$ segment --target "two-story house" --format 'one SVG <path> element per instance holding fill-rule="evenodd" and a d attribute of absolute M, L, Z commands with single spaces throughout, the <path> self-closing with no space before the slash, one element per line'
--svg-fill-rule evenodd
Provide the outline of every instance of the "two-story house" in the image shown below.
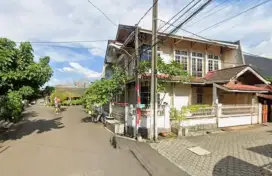
<path fill-rule="evenodd" d="M 183 69 L 190 75 L 196 78 L 186 82 L 181 82 L 177 80 L 170 81 L 165 92 L 158 93 L 158 101 L 167 103 L 172 107 L 181 108 L 179 107 L 195 104 L 214 104 L 218 103 L 227 104 L 250 104 L 257 101 L 256 97 L 256 93 L 266 93 L 270 91 L 269 82 L 264 79 L 258 72 L 251 67 L 245 64 L 243 52 L 239 41 L 235 42 L 221 41 L 199 38 L 174 35 L 167 36 L 165 33 L 158 33 L 158 39 L 162 41 L 157 45 L 158 49 L 158 55 L 168 64 L 172 59 L 183 65 Z M 145 48 L 150 48 L 152 40 L 152 31 L 139 28 L 138 36 L 135 35 L 135 26 L 119 25 L 115 40 L 109 41 L 105 58 L 105 64 L 103 70 L 103 74 L 104 78 L 109 79 L 112 72 L 110 65 L 114 63 L 122 67 L 129 77 L 133 77 L 135 72 L 135 50 L 139 48 L 140 56 L 139 60 L 151 60 L 151 50 Z M 130 104 L 136 104 L 135 79 L 130 79 L 123 95 L 115 97 L 117 102 L 126 102 Z M 140 90 L 141 94 L 141 103 L 146 106 L 150 103 L 150 81 L 142 78 Z M 135 45 L 135 40 L 138 40 L 139 46 L 138 48 Z"/>

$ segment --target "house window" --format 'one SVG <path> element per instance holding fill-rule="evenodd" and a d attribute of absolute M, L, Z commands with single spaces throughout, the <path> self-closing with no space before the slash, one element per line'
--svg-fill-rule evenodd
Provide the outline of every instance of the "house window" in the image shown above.
<path fill-rule="evenodd" d="M 203 54 L 198 52 L 192 52 L 192 76 L 201 77 L 203 76 Z"/>
<path fill-rule="evenodd" d="M 188 71 L 188 53 L 187 51 L 175 50 L 175 61 L 181 64 L 182 64 L 184 71 Z"/>
<path fill-rule="evenodd" d="M 152 54 L 151 45 L 143 45 L 142 48 L 142 52 L 143 52 L 141 56 L 141 60 L 147 60 L 151 61 L 152 59 Z M 160 51 L 160 47 L 157 47 L 157 56 L 160 57 L 162 53 L 162 51 Z"/>
<path fill-rule="evenodd" d="M 208 57 L 208 70 L 209 72 L 212 71 L 220 69 L 219 68 L 219 60 L 220 62 L 219 56 L 214 56 L 216 55 L 209 54 Z"/>
<path fill-rule="evenodd" d="M 196 96 L 197 100 L 197 104 L 202 104 L 203 102 L 203 89 L 200 87 L 199 86 L 196 90 L 196 92 L 197 98 Z"/>
<path fill-rule="evenodd" d="M 149 86 L 143 86 L 145 87 L 141 87 L 141 104 L 144 104 L 147 108 L 150 104 L 151 100 L 151 95 L 150 91 L 151 87 Z M 157 96 L 157 102 L 159 106 L 160 103 L 160 99 L 161 101 L 160 97 L 160 93 L 158 93 Z"/>

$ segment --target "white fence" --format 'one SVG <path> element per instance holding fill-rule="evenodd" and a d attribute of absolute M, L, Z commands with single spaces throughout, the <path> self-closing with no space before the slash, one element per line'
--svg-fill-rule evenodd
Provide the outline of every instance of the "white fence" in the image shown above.
<path fill-rule="evenodd" d="M 122 105 L 114 103 L 113 102 L 110 106 L 110 111 L 111 117 L 125 124 L 125 130 L 126 132 L 132 134 L 130 135 L 135 135 L 136 133 L 136 117 L 137 119 L 136 113 L 136 109 L 134 106 L 130 105 Z M 170 108 L 168 107 L 161 107 L 157 109 L 157 119 L 156 123 L 157 123 L 158 132 L 166 131 L 170 131 L 171 130 L 170 119 Z M 144 131 L 145 134 L 142 136 L 151 136 L 152 128 L 154 123 L 153 120 L 151 113 L 151 109 L 141 109 L 141 117 L 139 122 L 138 131 Z"/>
<path fill-rule="evenodd" d="M 219 105 L 200 109 L 195 112 L 189 113 L 185 120 L 180 121 L 180 125 L 184 127 L 187 126 L 205 125 L 212 124 L 216 124 L 217 127 L 226 127 L 233 126 L 246 125 L 262 123 L 261 118 L 261 104 L 251 105 L 227 105 L 217 104 Z"/>
<path fill-rule="evenodd" d="M 201 108 L 196 111 L 187 114 L 186 119 L 180 122 L 180 126 L 185 127 L 202 126 L 200 127 L 206 128 L 205 126 L 209 127 L 211 126 L 215 128 L 254 124 L 262 123 L 261 118 L 261 111 L 262 109 L 261 104 L 251 105 L 225 105 L 219 104 L 215 106 Z M 136 108 L 131 105 L 126 105 L 112 104 L 110 110 L 111 108 L 111 116 L 123 123 L 125 127 L 125 131 L 134 135 L 136 134 Z M 157 124 L 158 132 L 171 130 L 170 119 L 170 107 L 164 107 L 158 108 L 157 113 Z M 151 136 L 153 132 L 152 133 L 152 128 L 154 123 L 153 118 L 151 113 L 151 109 L 141 109 L 141 118 L 139 122 L 138 130 L 144 130 L 147 136 Z"/>

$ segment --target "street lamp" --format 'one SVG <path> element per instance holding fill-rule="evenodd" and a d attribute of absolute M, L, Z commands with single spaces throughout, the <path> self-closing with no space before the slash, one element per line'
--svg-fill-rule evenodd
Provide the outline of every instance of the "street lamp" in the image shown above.
<path fill-rule="evenodd" d="M 126 53 L 126 54 L 132 58 L 132 55 L 128 53 L 125 49 L 122 48 L 122 44 L 121 46 L 119 45 L 113 44 L 115 43 L 111 43 L 110 42 L 109 47 L 117 48 L 115 49 L 121 50 Z"/>
<path fill-rule="evenodd" d="M 135 86 L 136 90 L 136 99 L 137 103 L 136 114 L 137 114 L 136 121 L 136 125 L 135 129 L 134 134 L 136 138 L 137 140 L 139 136 L 140 137 L 138 133 L 139 121 L 141 117 L 141 112 L 140 107 L 141 103 L 140 92 L 140 83 L 138 75 L 138 71 L 136 67 L 136 88 Z M 132 60 L 134 59 L 131 54 L 129 54 L 126 50 L 122 48 L 123 46 L 124 45 L 119 45 L 112 43 L 111 44 L 110 42 L 109 47 L 117 48 L 115 49 L 121 50 L 127 54 L 131 59 Z M 127 96 L 126 94 L 125 96 Z M 126 99 L 127 101 L 127 98 Z"/>

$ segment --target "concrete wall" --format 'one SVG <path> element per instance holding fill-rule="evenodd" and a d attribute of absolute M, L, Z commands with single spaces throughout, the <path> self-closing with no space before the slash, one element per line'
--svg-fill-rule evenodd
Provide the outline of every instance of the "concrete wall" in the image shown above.
<path fill-rule="evenodd" d="M 179 109 L 183 106 L 187 106 L 189 105 L 190 93 L 191 85 L 179 84 L 175 84 L 174 89 L 174 99 L 173 106 L 178 109 Z"/>
<path fill-rule="evenodd" d="M 222 66 L 224 68 L 232 67 L 240 65 L 244 64 L 243 63 L 240 52 L 237 50 L 227 50 L 229 51 L 224 51 L 224 53 L 222 57 L 223 57 L 223 61 Z"/>
<path fill-rule="evenodd" d="M 226 117 L 222 117 L 218 119 L 218 127 L 226 127 L 233 126 L 246 125 L 255 124 L 259 123 L 258 116 L 243 115 L 245 116 L 240 116 Z"/>
<path fill-rule="evenodd" d="M 168 83 L 170 84 L 166 86 L 166 90 L 165 92 L 161 92 L 160 94 L 160 98 L 162 103 L 166 102 L 168 105 L 171 105 L 171 102 L 173 93 L 173 89 L 171 83 Z"/>
<path fill-rule="evenodd" d="M 216 118 L 214 117 L 210 117 L 212 118 L 197 118 L 187 119 L 180 122 L 180 126 L 184 127 L 189 126 L 203 125 L 208 124 L 216 124 Z"/>

